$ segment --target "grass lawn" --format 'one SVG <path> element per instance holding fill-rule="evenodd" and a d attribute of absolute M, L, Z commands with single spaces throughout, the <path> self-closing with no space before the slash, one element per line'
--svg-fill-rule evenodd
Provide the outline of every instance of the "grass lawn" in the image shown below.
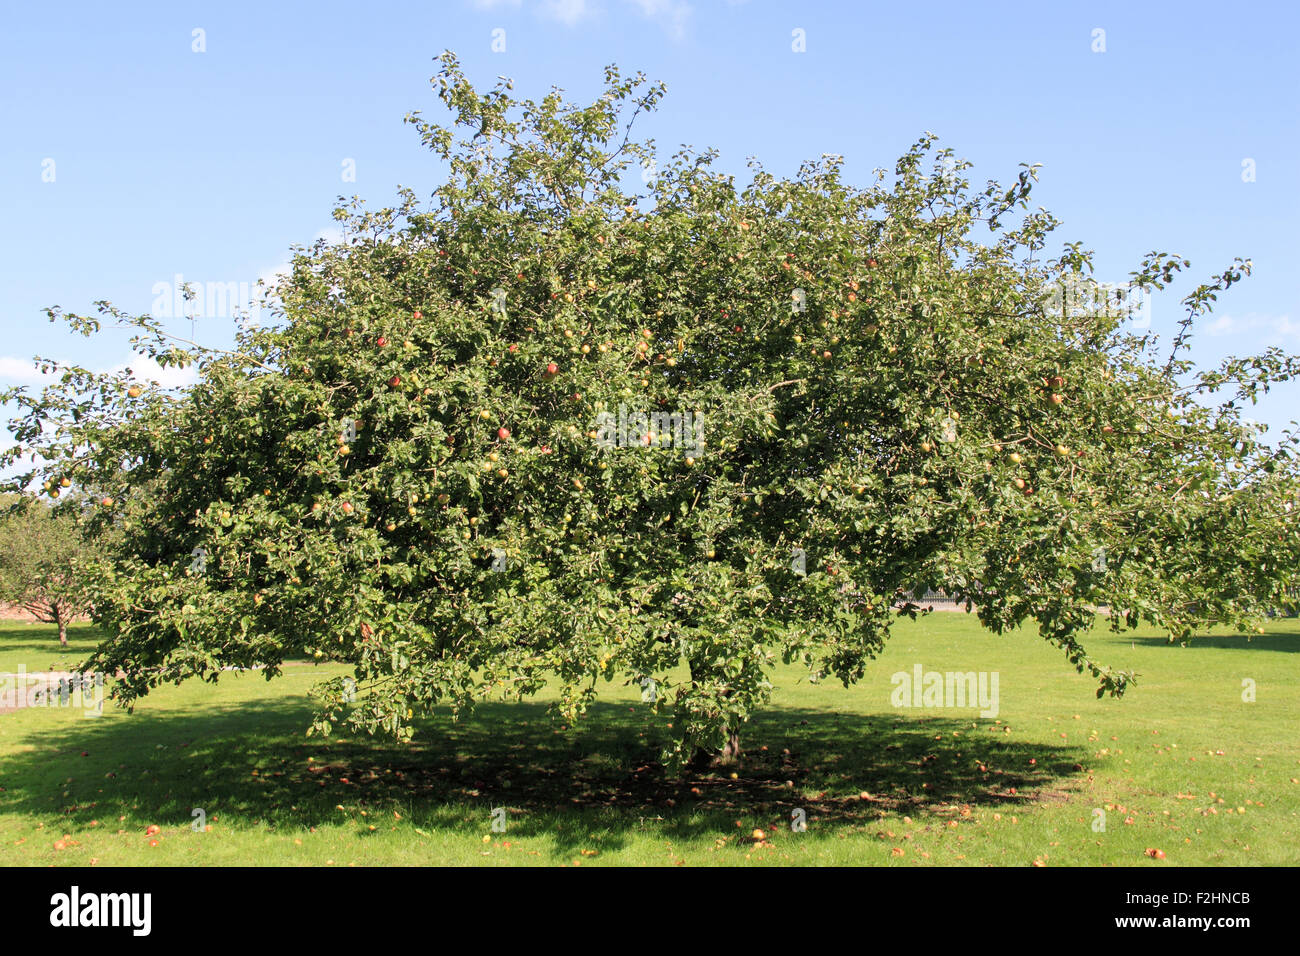
<path fill-rule="evenodd" d="M 1122 701 L 1095 699 L 1095 685 L 1029 630 L 1001 637 L 985 634 L 966 614 L 938 613 L 917 622 L 904 621 L 859 686 L 808 682 L 802 669 L 777 668 L 773 706 L 744 728 L 745 759 L 735 769 L 682 780 L 667 779 L 654 761 L 669 715 L 654 716 L 636 689 L 607 683 L 603 699 L 574 730 L 550 718 L 546 701 L 487 703 L 468 720 L 430 717 L 409 747 L 383 740 L 307 738 L 309 686 L 340 667 L 291 666 L 271 684 L 256 673 L 226 674 L 217 686 L 194 683 L 158 691 L 129 715 L 108 704 L 97 719 L 71 708 L 31 708 L 0 714 L 0 865 L 63 865 L 775 864 L 924 865 L 1296 865 L 1300 852 L 1300 622 L 1280 620 L 1263 637 L 1209 636 L 1181 648 L 1148 630 L 1117 636 L 1098 630 L 1086 644 L 1096 659 L 1139 672 L 1139 682 Z M 997 671 L 1000 713 L 984 719 L 973 709 L 893 708 L 890 676 L 920 663 L 928 671 Z M 69 652 L 59 651 L 53 628 L 18 624 L 0 627 L 0 670 L 68 668 L 93 646 L 93 630 L 73 627 Z M 492 833 L 492 810 L 506 808 L 506 833 Z M 210 831 L 191 830 L 194 807 L 204 808 Z M 807 830 L 793 833 L 789 821 L 796 808 L 806 813 Z M 1105 832 L 1093 832 L 1094 807 L 1106 810 Z M 1256 701 L 1242 700 L 1247 677 L 1256 683 Z"/>

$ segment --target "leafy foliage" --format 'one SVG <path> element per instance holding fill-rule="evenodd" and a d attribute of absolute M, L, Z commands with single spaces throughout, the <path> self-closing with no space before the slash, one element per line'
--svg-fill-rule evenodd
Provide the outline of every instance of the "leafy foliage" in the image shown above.
<path fill-rule="evenodd" d="M 643 182 L 655 145 L 631 139 L 632 118 L 657 106 L 664 89 L 607 68 L 605 93 L 591 106 L 513 99 L 509 80 L 480 95 L 447 53 L 433 85 L 455 120 L 448 127 L 407 117 L 450 174 L 427 205 L 406 189 L 392 209 L 338 208 L 346 239 L 301 250 L 279 289 L 277 323 L 241 331 L 233 351 L 204 350 L 100 302 L 100 316 L 139 327 L 138 348 L 164 365 L 198 361 L 202 381 L 179 394 L 70 366 L 42 395 L 11 394 L 25 408 L 10 461 L 31 450 L 107 501 L 97 520 L 121 529 L 121 548 L 96 579 L 95 619 L 111 634 L 93 664 L 126 672 L 116 691 L 127 703 L 163 682 L 217 677 L 221 665 L 265 665 L 268 678 L 294 654 L 354 664 L 359 692 L 339 680 L 322 687 L 321 731 L 338 722 L 406 737 L 415 712 L 495 694 L 526 696 L 557 679 L 566 718 L 577 718 L 603 681 L 656 682 L 655 706 L 674 708 L 673 763 L 732 745 L 737 727 L 769 699 L 768 672 L 777 658 L 852 682 L 883 644 L 908 591 L 941 586 L 969 601 L 996 632 L 1031 621 L 1106 693 L 1120 694 L 1133 677 L 1092 660 L 1076 638 L 1107 605 L 1114 627 L 1155 620 L 1180 637 L 1212 621 L 1249 626 L 1278 599 L 1297 562 L 1295 436 L 1269 448 L 1241 418 L 1242 403 L 1297 372 L 1297 358 L 1273 352 L 1196 374 L 1184 353 L 1196 319 L 1250 268 L 1242 261 L 1184 299 L 1188 315 L 1166 360 L 1107 302 L 1074 309 L 1058 294 L 1091 274 L 1090 254 L 1071 243 L 1056 260 L 1042 255 L 1055 218 L 1028 205 L 1037 170 L 1023 166 L 1012 186 L 971 187 L 962 164 L 927 134 L 867 189 L 843 182 L 839 157 L 825 156 L 780 179 L 756 164 L 747 187 L 713 170 L 714 153 L 680 150 Z M 653 417 L 638 422 L 633 447 L 606 447 L 599 422 L 626 413 L 698 414 L 704 446 L 682 448 Z M 1188 263 L 1153 252 L 1133 275 L 1136 287 L 1160 290 Z M 49 311 L 92 335 L 101 319 Z M 690 677 L 675 685 L 667 675 L 684 661 Z"/>
<path fill-rule="evenodd" d="M 0 600 L 24 609 L 43 622 L 57 625 L 60 644 L 67 645 L 67 624 L 89 610 L 90 595 L 81 572 L 82 565 L 93 561 L 98 555 L 95 544 L 87 538 L 79 525 L 76 505 L 55 510 L 42 501 L 27 496 L 7 495 L 1 505 L 6 509 L 0 519 Z M 57 498 L 61 493 L 59 483 L 47 482 L 46 492 Z"/>

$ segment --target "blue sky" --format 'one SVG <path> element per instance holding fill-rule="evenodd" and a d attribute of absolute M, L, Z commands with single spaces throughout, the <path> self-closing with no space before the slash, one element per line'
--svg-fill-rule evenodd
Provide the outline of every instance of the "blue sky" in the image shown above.
<path fill-rule="evenodd" d="M 667 152 L 682 143 L 721 149 L 721 166 L 742 176 L 749 155 L 780 175 L 825 152 L 843 154 L 848 176 L 864 185 L 927 129 L 976 165 L 971 178 L 1011 180 L 1020 162 L 1043 163 L 1036 199 L 1065 222 L 1057 236 L 1095 249 L 1099 279 L 1123 281 L 1144 252 L 1156 249 L 1188 256 L 1197 282 L 1241 256 L 1253 259 L 1256 274 L 1226 296 L 1192 352 L 1201 363 L 1274 345 L 1300 353 L 1300 241 L 1292 224 L 1300 220 L 1300 59 L 1294 54 L 1300 19 L 1296 4 L 931 2 L 927 4 L 710 0 L 451 0 L 415 3 L 225 3 L 7 4 L 0 26 L 0 174 L 5 184 L 0 241 L 0 385 L 39 381 L 30 360 L 34 353 L 111 369 L 131 361 L 124 334 L 88 341 L 43 317 L 47 305 L 87 312 L 98 298 L 139 314 L 153 309 L 159 283 L 253 283 L 285 264 L 290 246 L 329 232 L 335 197 L 355 194 L 384 205 L 401 183 L 427 196 L 443 172 L 401 117 L 410 109 L 443 116 L 429 86 L 433 56 L 449 47 L 478 86 L 508 74 L 518 95 L 540 97 L 554 84 L 582 102 L 596 94 L 607 62 L 667 83 L 668 97 L 643 128 Z M 1275 432 L 1300 413 L 1300 386 L 1276 390 L 1252 415 Z M 1153 328 L 1168 334 L 1191 280 L 1152 302 Z M 215 345 L 229 338 L 233 319 L 213 317 L 197 322 L 198 339 Z M 804 31 L 806 52 L 791 49 L 794 30 Z M 494 30 L 504 30 L 505 52 L 493 52 Z M 347 161 L 355 164 L 355 183 L 342 179 Z"/>

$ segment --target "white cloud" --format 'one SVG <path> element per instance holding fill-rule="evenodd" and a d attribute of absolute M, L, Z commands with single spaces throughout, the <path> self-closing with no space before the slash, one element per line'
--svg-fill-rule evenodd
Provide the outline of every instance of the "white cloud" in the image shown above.
<path fill-rule="evenodd" d="M 1300 325 L 1288 315 L 1252 313 L 1238 315 L 1224 314 L 1213 318 L 1206 330 L 1210 336 L 1239 335 L 1249 335 L 1263 339 L 1267 344 L 1279 344 L 1300 339 Z"/>
<path fill-rule="evenodd" d="M 151 358 L 144 356 L 135 356 L 130 360 L 114 367 L 110 372 L 118 372 L 129 367 L 136 378 L 158 382 L 163 388 L 172 388 L 189 386 L 199 381 L 196 366 L 192 365 L 182 368 L 171 366 L 164 368 Z"/>
<path fill-rule="evenodd" d="M 681 38 L 693 9 L 687 0 L 623 0 L 624 5 L 631 5 L 645 18 L 660 23 L 674 38 Z M 599 0 L 534 0 L 529 6 L 539 17 L 559 22 L 570 27 L 599 14 L 602 10 Z M 523 0 L 471 0 L 474 7 L 482 11 L 519 10 L 524 6 Z M 734 4 L 746 0 L 729 0 Z"/>
<path fill-rule="evenodd" d="M 278 264 L 264 269 L 257 275 L 255 285 L 260 282 L 263 287 L 257 291 L 263 296 L 276 285 L 281 275 L 286 275 L 291 271 L 292 265 L 287 259 Z"/>
<path fill-rule="evenodd" d="M 585 0 L 543 0 L 539 10 L 543 16 L 563 23 L 568 26 L 573 26 L 590 14 L 592 10 Z"/>
<path fill-rule="evenodd" d="M 198 375 L 195 366 L 184 368 L 171 367 L 163 368 L 152 358 L 136 355 L 109 368 L 98 370 L 100 374 L 116 374 L 129 367 L 136 378 L 148 381 L 156 381 L 165 388 L 189 386 L 198 381 Z M 44 386 L 54 383 L 58 373 L 41 373 L 36 363 L 31 360 L 9 356 L 0 356 L 0 383 L 9 385 Z"/>
<path fill-rule="evenodd" d="M 1235 328 L 1236 322 L 1232 316 L 1227 315 L 1223 315 L 1215 318 L 1213 322 L 1208 326 L 1207 332 L 1212 335 L 1230 334 Z"/>
<path fill-rule="evenodd" d="M 274 265 L 265 268 L 258 273 L 256 280 L 264 283 L 265 289 L 272 288 L 280 275 L 289 273 L 292 268 L 291 262 L 286 259 Z M 317 241 L 323 239 L 329 244 L 338 244 L 344 240 L 344 231 L 338 227 L 331 226 L 318 231 L 306 245 L 310 247 Z"/>
<path fill-rule="evenodd" d="M 593 11 L 586 0 L 535 0 L 531 7 L 540 15 L 546 18 L 560 21 L 571 27 Z M 488 11 L 502 9 L 519 10 L 523 5 L 522 0 L 472 0 L 473 5 L 478 9 Z"/>
<path fill-rule="evenodd" d="M 685 31 L 686 24 L 692 12 L 691 5 L 684 0 L 625 0 L 637 7 L 646 18 L 657 21 L 675 38 L 681 38 Z"/>
<path fill-rule="evenodd" d="M 52 381 L 54 376 L 50 374 L 42 374 L 33 360 L 6 356 L 0 356 L 0 381 L 10 385 L 44 385 Z"/>

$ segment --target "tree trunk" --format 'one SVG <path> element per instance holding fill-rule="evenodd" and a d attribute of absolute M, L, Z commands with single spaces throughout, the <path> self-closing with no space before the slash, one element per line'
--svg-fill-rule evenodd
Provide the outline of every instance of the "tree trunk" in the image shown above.
<path fill-rule="evenodd" d="M 687 765 L 694 770 L 703 770 L 713 766 L 731 764 L 739 758 L 741 752 L 740 743 L 739 724 L 733 724 L 728 729 L 728 737 L 721 750 L 707 750 L 701 747 L 693 756 Z M 689 664 L 692 682 L 700 680 L 706 669 L 701 663 L 693 660 Z"/>
<path fill-rule="evenodd" d="M 741 753 L 739 727 L 738 726 L 730 728 L 728 739 L 721 752 L 720 758 L 720 762 L 725 763 L 730 763 L 738 759 Z"/>
<path fill-rule="evenodd" d="M 733 764 L 739 757 L 741 753 L 739 727 L 732 727 L 729 732 L 727 741 L 720 750 L 698 749 L 687 765 L 692 769 L 698 771 L 706 770 L 712 767 Z"/>
<path fill-rule="evenodd" d="M 57 626 L 60 645 L 65 648 L 68 642 L 67 637 L 67 622 L 61 610 L 56 607 L 53 612 L 54 620 Z"/>

